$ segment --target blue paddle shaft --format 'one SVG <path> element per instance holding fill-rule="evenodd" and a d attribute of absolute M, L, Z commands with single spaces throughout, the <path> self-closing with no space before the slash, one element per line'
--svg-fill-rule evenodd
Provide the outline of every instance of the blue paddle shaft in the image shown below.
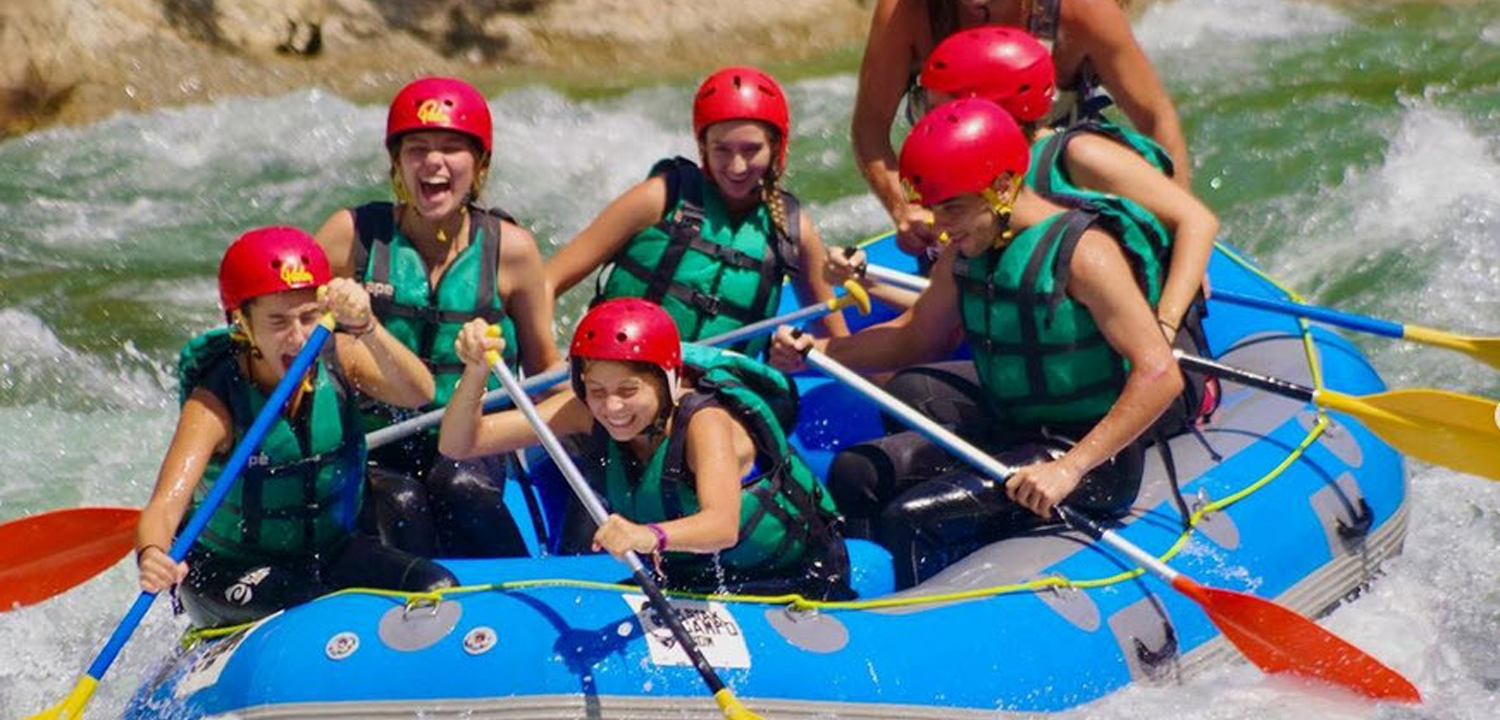
<path fill-rule="evenodd" d="M 314 330 L 236 448 L 207 495 L 187 525 L 178 535 L 169 553 L 174 562 L 181 562 L 214 513 L 227 495 L 252 454 L 258 449 L 265 435 L 315 359 L 331 333 L 327 325 L 320 323 Z M 142 591 L 89 668 L 87 674 L 97 680 L 106 672 L 149 609 L 157 594 Z"/>
<path fill-rule="evenodd" d="M 1211 300 L 1220 300 L 1234 304 L 1282 313 L 1314 320 L 1337 326 L 1392 338 L 1401 339 L 1406 335 L 1404 325 L 1391 321 L 1343 312 L 1321 307 L 1307 305 L 1281 300 L 1243 295 L 1227 291 L 1215 290 L 1211 296 Z"/>

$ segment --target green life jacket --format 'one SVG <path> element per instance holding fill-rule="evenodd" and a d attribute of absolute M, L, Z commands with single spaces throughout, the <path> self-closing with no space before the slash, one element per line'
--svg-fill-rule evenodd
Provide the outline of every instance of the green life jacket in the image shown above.
<path fill-rule="evenodd" d="M 788 232 L 783 233 L 772 220 L 771 210 L 762 203 L 738 223 L 731 221 L 720 195 L 695 163 L 680 157 L 656 163 L 649 175 L 663 175 L 668 187 L 667 211 L 660 222 L 632 237 L 611 261 L 615 265 L 596 293 L 595 302 L 620 297 L 640 297 L 660 305 L 673 317 L 684 341 L 702 340 L 772 316 L 778 308 L 784 277 L 797 274 L 800 243 L 800 204 L 791 193 L 781 192 Z M 735 349 L 757 357 L 768 341 L 763 337 L 740 343 Z"/>
<path fill-rule="evenodd" d="M 1006 247 L 971 258 L 959 257 L 954 266 L 962 323 L 985 392 L 1002 422 L 1019 427 L 1095 422 L 1111 408 L 1122 389 L 1129 370 L 1128 362 L 1110 347 L 1086 307 L 1066 295 L 1072 255 L 1085 231 L 1096 224 L 1116 238 L 1148 303 L 1155 304 L 1160 294 L 1162 269 L 1144 232 L 1127 215 L 1074 209 L 1060 213 L 1019 233 Z"/>
<path fill-rule="evenodd" d="M 198 542 L 221 556 L 253 560 L 305 560 L 336 551 L 352 532 L 361 505 L 365 462 L 365 443 L 357 403 L 350 396 L 350 385 L 341 370 L 333 341 L 326 343 L 314 368 L 312 392 L 301 400 L 300 423 L 279 415 L 216 512 L 212 515 Z M 178 367 L 181 403 L 199 386 L 216 396 L 230 411 L 233 446 L 237 446 L 264 406 L 267 396 L 240 372 L 239 351 L 224 328 L 194 337 L 180 352 Z M 223 468 L 228 454 L 216 454 L 210 461 L 194 494 L 195 506 L 206 497 Z"/>
<path fill-rule="evenodd" d="M 1026 184 L 1043 197 L 1065 207 L 1082 209 L 1103 208 L 1109 212 L 1125 215 L 1144 232 L 1158 261 L 1165 265 L 1169 263 L 1172 243 L 1172 236 L 1151 213 L 1138 203 L 1122 197 L 1077 185 L 1068 174 L 1064 157 L 1068 142 L 1083 133 L 1100 135 L 1130 148 L 1169 178 L 1173 173 L 1172 158 L 1152 138 L 1102 119 L 1094 119 L 1059 131 L 1033 143 L 1031 150 L 1031 164 L 1026 177 Z"/>
<path fill-rule="evenodd" d="M 504 359 L 514 370 L 517 366 L 517 344 L 514 323 L 503 309 L 496 282 L 499 261 L 502 220 L 514 222 L 512 217 L 500 210 L 488 210 L 470 206 L 470 242 L 443 273 L 435 291 L 430 287 L 428 266 L 414 246 L 394 225 L 392 203 L 376 202 L 351 209 L 355 224 L 354 277 L 370 292 L 372 308 L 389 332 L 425 362 L 435 379 L 435 400 L 427 409 L 445 406 L 464 368 L 454 349 L 454 341 L 463 324 L 476 317 L 501 327 L 505 342 Z M 383 408 L 379 415 L 390 416 L 402 414 Z M 383 424 L 384 417 L 371 425 Z"/>
<path fill-rule="evenodd" d="M 603 450 L 606 495 L 613 511 L 637 523 L 660 522 L 695 514 L 700 508 L 686 457 L 687 428 L 694 413 L 708 407 L 722 407 L 746 427 L 756 446 L 755 470 L 742 481 L 739 543 L 714 557 L 692 553 L 666 553 L 667 565 L 674 569 L 699 569 L 713 564 L 751 574 L 785 570 L 807 561 L 815 543 L 836 542 L 837 509 L 814 475 L 786 440 L 795 424 L 797 400 L 795 385 L 781 372 L 735 352 L 684 343 L 684 362 L 689 372 L 699 374 L 694 390 L 679 401 L 670 432 L 634 478 L 627 470 L 627 454 L 596 424 L 595 447 Z"/>

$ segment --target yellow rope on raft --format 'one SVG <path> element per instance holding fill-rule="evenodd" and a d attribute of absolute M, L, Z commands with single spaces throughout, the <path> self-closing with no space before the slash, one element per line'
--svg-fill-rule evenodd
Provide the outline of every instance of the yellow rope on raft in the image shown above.
<path fill-rule="evenodd" d="M 709 600 L 744 604 L 785 605 L 797 610 L 842 611 L 874 610 L 989 598 L 1020 593 L 1067 588 L 1085 589 L 1103 587 L 1134 579 L 1144 572 L 1138 568 L 1100 578 L 1075 580 L 1058 575 L 1017 583 L 923 596 L 844 601 L 811 600 L 795 593 L 771 596 L 730 594 L 713 594 L 667 591 L 667 595 L 686 599 Z M 481 592 L 517 592 L 531 589 L 560 587 L 612 593 L 638 592 L 639 588 L 632 585 L 560 578 L 556 579 L 535 579 L 456 587 L 422 593 L 366 588 L 346 588 L 329 595 L 361 594 L 387 598 L 404 605 L 438 602 L 445 598 Z M 1164 562 L 1179 554 L 1191 538 L 1192 531 L 1208 514 L 1221 511 L 1249 497 L 1289 469 L 1327 430 L 1329 419 L 1319 408 L 1317 421 L 1301 441 L 1273 468 L 1255 481 L 1226 497 L 1206 504 L 1191 513 L 1187 527 L 1159 558 Z M 226 636 L 253 626 L 255 622 L 240 625 L 207 629 L 191 629 L 183 636 L 183 647 Z M 1304 350 L 1315 386 L 1321 388 L 1321 368 L 1307 321 L 1298 320 Z M 1301 297 L 1263 273 L 1226 246 L 1218 244 L 1219 249 L 1232 261 L 1301 302 Z M 865 241 L 862 245 L 884 236 L 878 236 Z"/>

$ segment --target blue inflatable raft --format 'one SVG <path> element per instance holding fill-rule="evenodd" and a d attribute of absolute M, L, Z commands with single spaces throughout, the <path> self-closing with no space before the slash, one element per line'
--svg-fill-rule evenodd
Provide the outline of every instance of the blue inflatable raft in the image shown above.
<path fill-rule="evenodd" d="M 1238 657 L 1195 604 L 1078 534 L 1061 528 L 986 546 L 913 589 L 893 594 L 890 557 L 873 544 L 850 541 L 859 601 L 814 604 L 791 598 L 677 598 L 684 620 L 725 682 L 755 712 L 773 718 L 989 718 L 1059 711 L 1098 699 L 1136 681 L 1167 682 Z M 639 592 L 618 583 L 629 573 L 608 556 L 547 557 L 539 539 L 534 558 L 448 562 L 466 584 L 435 601 L 364 591 L 338 593 L 201 642 L 171 658 L 131 702 L 127 717 L 344 718 L 421 717 L 512 718 L 719 718 L 721 714 Z M 1361 591 L 1383 559 L 1399 553 L 1407 519 L 1403 458 L 1350 418 L 1227 382 L 1221 407 L 1200 438 L 1185 434 L 1170 441 L 1191 530 L 1174 502 L 1158 452 L 1148 453 L 1147 481 L 1120 534 L 1205 584 L 1254 593 L 1316 618 Z M 1228 364 L 1357 395 L 1381 391 L 1384 384 L 1359 352 L 1340 337 L 1267 312 L 1211 302 L 1207 328 L 1214 354 Z M 836 448 L 880 433 L 875 409 L 841 386 L 802 376 L 803 412 L 796 441 L 816 470 L 825 468 Z M 1274 298 L 1285 294 L 1248 264 L 1220 249 L 1210 267 L 1214 287 Z M 519 483 L 511 483 L 512 513 L 544 538 L 563 489 L 539 479 L 542 503 L 529 506 Z M 880 245 L 874 259 L 900 267 L 905 258 Z"/>

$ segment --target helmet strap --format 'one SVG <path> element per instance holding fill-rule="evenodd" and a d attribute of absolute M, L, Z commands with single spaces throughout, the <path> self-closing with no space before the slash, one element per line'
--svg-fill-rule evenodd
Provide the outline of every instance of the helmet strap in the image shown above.
<path fill-rule="evenodd" d="M 402 179 L 401 179 L 399 166 L 393 162 L 391 170 L 391 182 L 393 194 L 396 199 L 398 205 L 406 205 L 411 203 L 411 196 Z"/>
<path fill-rule="evenodd" d="M 991 212 L 996 216 L 999 228 L 991 248 L 998 249 L 1002 248 L 1010 243 L 1014 236 L 1014 231 L 1010 226 L 1014 203 L 1019 192 L 1023 176 L 1013 174 L 1008 182 L 1009 186 L 1003 198 L 996 191 L 993 187 L 986 187 L 981 191 L 981 195 L 988 205 Z"/>
<path fill-rule="evenodd" d="M 483 187 L 487 179 L 490 165 L 490 156 L 488 152 L 483 152 L 478 155 L 476 163 L 476 171 L 475 178 L 472 184 L 468 199 L 468 203 L 473 204 L 477 204 L 482 194 Z"/>
<path fill-rule="evenodd" d="M 263 356 L 255 342 L 249 326 L 248 319 L 239 308 L 231 312 L 231 323 L 229 336 L 232 342 L 247 349 L 253 358 L 259 358 Z"/>

